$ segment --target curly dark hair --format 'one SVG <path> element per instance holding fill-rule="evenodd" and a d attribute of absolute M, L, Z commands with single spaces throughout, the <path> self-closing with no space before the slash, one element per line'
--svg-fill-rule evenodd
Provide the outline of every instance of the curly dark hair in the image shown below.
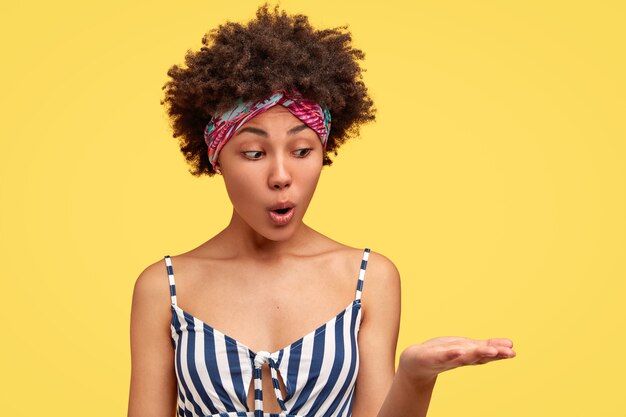
<path fill-rule="evenodd" d="M 375 120 L 375 108 L 364 83 L 358 61 L 364 59 L 364 52 L 351 46 L 352 39 L 346 25 L 324 30 L 316 30 L 310 24 L 307 16 L 300 14 L 289 16 L 276 5 L 272 14 L 266 2 L 258 8 L 255 19 L 244 25 L 228 21 L 205 34 L 202 39 L 203 48 L 196 52 L 188 50 L 185 56 L 186 69 L 174 64 L 166 73 L 171 79 L 162 88 L 166 93 L 161 105 L 166 103 L 174 138 L 179 137 L 180 148 L 191 168 L 190 173 L 195 176 L 216 174 L 207 156 L 208 149 L 203 137 L 204 128 L 213 115 L 226 111 L 240 96 L 244 101 L 262 99 L 279 89 L 289 90 L 295 88 L 305 97 L 328 107 L 332 118 L 332 125 L 323 158 L 323 165 L 331 165 L 330 151 L 337 155 L 337 148 L 349 138 L 358 136 L 360 125 Z"/>

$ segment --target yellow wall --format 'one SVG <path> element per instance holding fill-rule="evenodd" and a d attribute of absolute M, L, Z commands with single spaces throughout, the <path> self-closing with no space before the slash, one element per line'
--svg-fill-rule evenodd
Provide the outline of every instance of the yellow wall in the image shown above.
<path fill-rule="evenodd" d="M 390 0 L 379 3 L 283 0 L 281 4 L 287 11 L 307 13 L 318 28 L 349 24 L 356 46 L 366 51 L 365 78 L 378 109 L 378 122 L 362 129 L 362 137 L 343 146 L 332 168 L 324 168 L 320 185 L 305 219 L 310 225 L 344 243 L 381 252 L 393 260 L 402 273 L 403 303 L 399 350 L 436 336 L 507 337 L 515 342 L 516 359 L 450 371 L 439 376 L 428 417 L 624 416 L 626 264 L 625 71 L 624 2 L 525 1 L 521 2 L 471 1 L 421 2 Z M 203 33 L 225 21 L 251 19 L 259 1 L 235 2 L 186 1 L 13 3 L 0 6 L 2 148 L 0 241 L 4 301 L 0 414 L 15 416 L 120 416 L 126 413 L 130 372 L 129 319 L 133 282 L 144 267 L 167 254 L 183 253 L 225 227 L 231 208 L 221 180 L 190 176 L 159 102 L 169 66 L 182 63 L 186 50 L 200 48 Z"/>

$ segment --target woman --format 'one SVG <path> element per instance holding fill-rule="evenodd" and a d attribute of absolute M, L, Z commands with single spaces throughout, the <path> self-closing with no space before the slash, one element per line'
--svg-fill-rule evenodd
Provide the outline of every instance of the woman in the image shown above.
<path fill-rule="evenodd" d="M 339 28 L 320 31 L 313 29 L 305 16 L 271 12 L 265 4 L 247 26 L 231 23 L 220 26 L 202 40 L 206 46 L 197 53 L 187 53 L 186 70 L 175 66 L 168 73 L 173 79 L 164 86 L 174 129 L 194 175 L 221 175 L 234 209 L 228 227 L 198 247 L 177 256 L 166 256 L 145 269 L 135 283 L 131 320 L 132 370 L 128 416 L 223 416 L 353 416 L 358 417 L 425 416 L 437 375 L 455 367 L 513 357 L 512 342 L 507 339 L 476 340 L 460 337 L 439 337 L 403 350 L 398 369 L 394 368 L 400 316 L 400 276 L 392 261 L 369 248 L 353 248 L 330 239 L 302 222 L 316 188 L 322 167 L 333 163 L 327 155 L 357 133 L 359 126 L 374 119 L 374 106 L 363 83 L 358 62 L 364 54 L 350 46 L 351 36 Z M 210 207 L 199 207 L 198 217 L 210 212 Z"/>

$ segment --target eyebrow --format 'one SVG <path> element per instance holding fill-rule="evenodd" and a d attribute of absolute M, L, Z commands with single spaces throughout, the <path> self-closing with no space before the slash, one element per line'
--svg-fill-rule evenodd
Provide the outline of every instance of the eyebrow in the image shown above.
<path fill-rule="evenodd" d="M 241 129 L 237 131 L 237 133 L 233 136 L 236 136 L 244 132 L 248 132 L 257 134 L 263 137 L 268 137 L 267 132 L 262 129 L 255 127 L 248 126 Z M 292 135 L 297 133 L 309 127 L 305 124 L 300 125 L 296 126 L 287 131 L 287 135 Z"/>

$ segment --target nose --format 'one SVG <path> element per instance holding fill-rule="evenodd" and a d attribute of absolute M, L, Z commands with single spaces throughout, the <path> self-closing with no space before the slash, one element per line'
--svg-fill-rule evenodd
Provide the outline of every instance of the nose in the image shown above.
<path fill-rule="evenodd" d="M 290 171 L 285 161 L 280 157 L 274 158 L 274 160 L 270 169 L 271 171 L 268 179 L 270 187 L 276 189 L 281 189 L 286 188 L 290 186 L 292 180 L 291 176 Z"/>

